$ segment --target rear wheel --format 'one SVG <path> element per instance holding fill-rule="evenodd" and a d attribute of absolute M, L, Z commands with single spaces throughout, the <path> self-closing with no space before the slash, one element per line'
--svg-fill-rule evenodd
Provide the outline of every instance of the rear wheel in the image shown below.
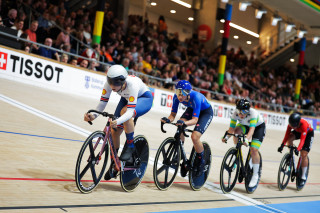
<path fill-rule="evenodd" d="M 174 138 L 170 137 L 170 138 L 165 139 L 160 146 L 156 154 L 154 164 L 153 171 L 153 175 L 154 181 L 158 189 L 163 190 L 165 190 L 169 188 L 172 184 L 175 178 L 179 168 L 179 164 L 181 155 L 180 150 L 179 144 L 177 144 Z"/>
<path fill-rule="evenodd" d="M 200 190 L 205 183 L 209 175 L 211 165 L 212 155 L 210 147 L 208 143 L 204 142 L 203 141 L 204 152 L 204 156 L 203 156 L 205 160 L 203 171 L 203 172 L 201 175 L 197 176 L 195 171 L 192 169 L 189 173 L 189 183 L 191 188 L 196 191 Z M 195 167 L 194 166 L 194 161 L 196 153 L 197 152 L 192 152 L 194 153 L 191 159 L 191 168 Z"/>
<path fill-rule="evenodd" d="M 278 180 L 277 178 L 278 187 L 280 191 L 284 190 L 287 186 L 290 179 L 291 171 L 292 171 L 292 167 L 293 161 L 292 163 L 291 157 L 289 153 L 286 153 L 283 157 L 280 164 L 278 172 Z"/>
<path fill-rule="evenodd" d="M 96 188 L 100 181 L 104 173 L 107 164 L 108 158 L 108 144 L 107 142 L 100 157 L 99 154 L 102 148 L 103 143 L 106 136 L 104 132 L 100 131 L 96 131 L 91 134 L 86 140 L 83 145 L 79 153 L 76 165 L 75 173 L 75 177 L 77 188 L 83 193 L 89 193 Z"/>
<path fill-rule="evenodd" d="M 309 167 L 310 161 L 309 163 L 309 158 L 307 155 L 308 159 L 308 165 L 306 173 L 306 179 L 304 182 L 301 178 L 302 174 L 301 159 L 301 156 L 299 159 L 299 163 L 298 161 L 299 168 L 296 170 L 298 170 L 297 175 L 296 183 L 296 187 L 298 191 L 302 190 L 306 183 L 308 177 L 309 171 Z"/>
<path fill-rule="evenodd" d="M 225 193 L 229 193 L 234 187 L 236 183 L 239 174 L 240 164 L 239 159 L 237 156 L 237 149 L 233 147 L 229 149 L 225 155 L 221 165 L 220 174 L 220 182 L 221 190 Z"/>
<path fill-rule="evenodd" d="M 147 140 L 144 136 L 140 135 L 139 135 L 134 138 L 134 143 L 137 151 L 135 160 L 133 166 L 125 166 L 121 172 L 120 173 L 120 180 L 121 186 L 125 191 L 130 192 L 134 190 L 141 182 L 144 176 L 145 172 L 147 168 L 149 156 L 149 148 Z"/>

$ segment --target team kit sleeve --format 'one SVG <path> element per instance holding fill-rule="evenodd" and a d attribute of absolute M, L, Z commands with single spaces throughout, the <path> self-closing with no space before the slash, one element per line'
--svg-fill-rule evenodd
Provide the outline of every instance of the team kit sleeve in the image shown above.
<path fill-rule="evenodd" d="M 102 96 L 101 94 L 100 100 L 96 108 L 97 111 L 103 111 L 107 105 L 107 104 L 109 100 L 109 98 L 111 94 L 112 90 L 108 84 L 107 82 L 106 82 L 102 91 Z M 95 117 L 95 118 L 99 116 L 99 114 L 95 113 L 93 113 Z"/>
<path fill-rule="evenodd" d="M 233 113 L 234 114 L 232 114 L 230 122 L 230 126 L 231 128 L 235 128 L 237 123 L 236 113 L 235 109 Z"/>
<path fill-rule="evenodd" d="M 173 102 L 171 112 L 177 113 L 179 104 L 179 101 L 176 95 L 176 93 L 173 98 Z"/>
<path fill-rule="evenodd" d="M 256 127 L 256 123 L 257 125 L 259 115 L 257 111 L 253 111 L 253 113 L 251 115 L 249 123 L 249 127 Z"/>
<path fill-rule="evenodd" d="M 193 113 L 192 117 L 196 117 L 198 118 L 200 114 L 201 108 L 202 97 L 199 95 L 197 95 L 201 93 L 198 93 L 198 94 L 194 96 L 193 101 L 193 105 L 194 105 L 193 109 Z"/>
<path fill-rule="evenodd" d="M 135 110 L 137 102 L 138 96 L 138 90 L 132 87 L 130 89 L 129 87 L 130 94 L 128 100 L 127 109 L 125 113 L 120 117 L 117 120 L 117 125 L 119 125 L 125 122 L 131 118 L 135 115 Z"/>

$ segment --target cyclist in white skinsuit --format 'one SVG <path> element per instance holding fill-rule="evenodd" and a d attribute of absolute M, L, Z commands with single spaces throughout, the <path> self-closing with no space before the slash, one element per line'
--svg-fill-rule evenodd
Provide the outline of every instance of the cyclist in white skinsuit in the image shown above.
<path fill-rule="evenodd" d="M 133 118 L 137 118 L 143 115 L 149 111 L 152 107 L 153 97 L 151 92 L 148 87 L 144 84 L 140 78 L 133 76 L 128 75 L 124 67 L 120 65 L 114 65 L 109 68 L 107 75 L 107 81 L 104 86 L 100 100 L 99 104 L 96 108 L 97 111 L 103 111 L 107 104 L 112 91 L 117 92 L 121 97 L 117 107 L 114 114 L 118 118 L 113 121 L 109 119 L 111 127 L 116 128 L 117 126 L 117 131 L 112 130 L 112 138 L 114 142 L 115 148 L 118 149 L 120 145 L 120 136 L 124 127 L 126 136 L 126 143 L 120 157 L 120 160 L 125 161 L 132 163 L 133 159 L 132 155 L 135 151 L 135 147 L 133 142 L 134 134 L 134 122 Z M 88 114 L 86 113 L 84 117 L 84 121 L 91 121 L 95 119 L 99 114 L 92 113 Z M 111 177 L 115 177 L 112 174 Z M 113 165 L 111 164 L 110 169 Z M 110 168 L 107 173 L 108 174 Z"/>

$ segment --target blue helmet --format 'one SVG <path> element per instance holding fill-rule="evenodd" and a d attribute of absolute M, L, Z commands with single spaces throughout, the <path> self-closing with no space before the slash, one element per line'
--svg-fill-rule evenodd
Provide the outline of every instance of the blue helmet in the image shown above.
<path fill-rule="evenodd" d="M 176 87 L 176 92 L 177 96 L 181 95 L 186 96 L 190 94 L 192 89 L 192 85 L 188 81 L 184 80 L 181 80 L 176 84 L 175 89 Z"/>

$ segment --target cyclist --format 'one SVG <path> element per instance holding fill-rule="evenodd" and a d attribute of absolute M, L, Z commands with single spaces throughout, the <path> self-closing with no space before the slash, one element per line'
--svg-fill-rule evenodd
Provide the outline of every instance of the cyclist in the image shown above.
<path fill-rule="evenodd" d="M 200 138 L 206 130 L 211 122 L 213 117 L 213 111 L 211 105 L 207 100 L 204 95 L 198 92 L 192 90 L 192 86 L 188 81 L 184 80 L 180 80 L 175 87 L 175 94 L 173 98 L 173 102 L 172 106 L 171 113 L 168 118 L 164 116 L 161 120 L 161 122 L 166 123 L 170 123 L 175 119 L 178 109 L 179 103 L 181 103 L 187 107 L 187 108 L 181 117 L 177 122 L 178 125 L 182 125 L 184 129 L 188 126 L 196 125 L 193 132 L 191 136 L 196 153 L 196 157 L 194 165 L 196 176 L 200 176 L 203 173 L 205 161 L 204 157 L 204 150 L 203 145 L 200 140 Z M 182 167 L 181 170 L 181 176 L 185 177 L 187 173 L 186 168 Z M 184 137 L 182 133 L 180 137 L 182 141 L 184 141 Z"/>
<path fill-rule="evenodd" d="M 258 151 L 263 141 L 265 134 L 266 129 L 264 121 L 261 115 L 254 109 L 250 108 L 250 102 L 246 99 L 241 99 L 236 102 L 236 108 L 234 112 L 231 117 L 230 126 L 227 132 L 233 134 L 231 133 L 238 134 L 246 134 L 245 139 L 245 144 L 248 144 L 249 141 L 251 141 L 251 145 L 250 149 L 252 160 L 253 171 L 253 175 L 249 184 L 249 187 L 254 187 L 257 185 L 259 178 L 260 157 Z M 226 142 L 229 138 L 228 135 L 222 138 L 222 142 Z M 237 139 L 235 136 L 233 139 L 235 144 L 237 143 Z"/>
<path fill-rule="evenodd" d="M 306 176 L 306 172 L 308 168 L 308 158 L 307 156 L 310 151 L 313 141 L 314 135 L 314 131 L 310 124 L 307 120 L 303 119 L 299 113 L 295 112 L 296 113 L 292 113 L 289 117 L 289 124 L 286 131 L 284 138 L 281 145 L 278 149 L 278 152 L 282 152 L 284 146 L 287 142 L 291 146 L 293 145 L 293 141 L 297 139 L 301 139 L 299 145 L 295 151 L 295 153 L 297 156 L 300 150 L 301 152 L 302 161 L 301 163 L 302 173 L 301 180 L 302 178 L 301 185 L 304 185 L 307 178 Z"/>
<path fill-rule="evenodd" d="M 120 65 L 112 65 L 107 72 L 107 80 L 104 86 L 100 100 L 100 101 L 96 108 L 97 111 L 103 111 L 107 104 L 112 91 L 117 93 L 121 97 L 114 114 L 118 118 L 114 120 L 109 119 L 110 125 L 112 128 L 111 132 L 115 147 L 118 151 L 120 144 L 120 136 L 124 128 L 126 135 L 126 142 L 120 157 L 120 160 L 128 162 L 129 164 L 133 163 L 133 154 L 136 150 L 135 146 L 133 142 L 134 136 L 134 127 L 135 123 L 133 119 L 134 117 L 136 119 L 149 111 L 152 107 L 153 97 L 151 92 L 147 86 L 143 83 L 141 79 L 135 76 L 129 75 L 124 67 Z M 113 168 L 114 162 L 112 162 L 110 167 L 105 176 L 105 179 L 108 180 L 116 176 L 116 172 Z M 85 121 L 92 121 L 99 115 L 95 113 L 87 113 L 83 116 Z M 112 129 L 116 127 L 116 131 Z"/>

